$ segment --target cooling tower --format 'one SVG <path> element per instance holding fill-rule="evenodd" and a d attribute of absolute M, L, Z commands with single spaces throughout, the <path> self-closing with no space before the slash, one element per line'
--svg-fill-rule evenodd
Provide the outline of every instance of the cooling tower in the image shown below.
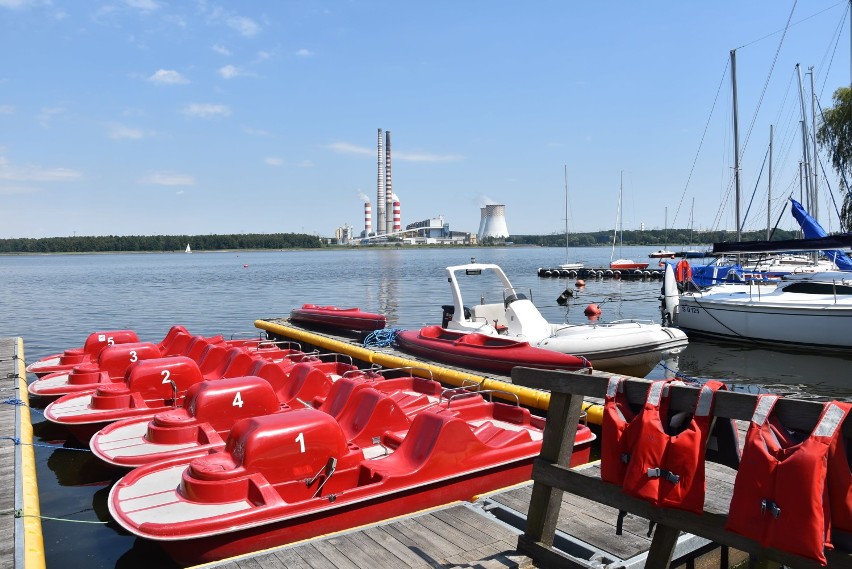
<path fill-rule="evenodd" d="M 505 205 L 499 204 L 487 205 L 481 209 L 481 219 L 480 230 L 478 234 L 479 239 L 488 238 L 505 238 L 509 237 L 505 216 Z"/>
<path fill-rule="evenodd" d="M 364 203 L 364 209 L 365 237 L 369 236 L 372 231 L 372 210 L 371 203 L 368 201 Z"/>
<path fill-rule="evenodd" d="M 386 218 L 385 211 L 385 205 L 384 176 L 383 163 L 384 155 L 383 148 L 382 129 L 378 128 L 378 168 L 377 191 L 377 206 L 376 211 L 377 215 L 376 234 L 385 234 L 385 222 Z"/>
<path fill-rule="evenodd" d="M 483 230 L 485 226 L 486 216 L 486 208 L 482 206 L 481 211 L 481 218 L 479 228 L 477 232 L 477 238 L 481 240 L 483 234 Z"/>
<path fill-rule="evenodd" d="M 397 232 L 401 230 L 401 205 L 399 200 L 395 197 L 392 207 L 393 215 L 393 231 Z"/>

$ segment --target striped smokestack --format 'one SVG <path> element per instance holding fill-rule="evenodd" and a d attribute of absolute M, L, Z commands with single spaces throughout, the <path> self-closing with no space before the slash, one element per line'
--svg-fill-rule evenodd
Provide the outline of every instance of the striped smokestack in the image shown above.
<path fill-rule="evenodd" d="M 364 201 L 364 213 L 365 233 L 365 237 L 368 237 L 372 231 L 372 209 L 370 201 Z"/>
<path fill-rule="evenodd" d="M 384 201 L 387 214 L 385 222 L 386 226 L 386 232 L 390 234 L 393 230 L 393 220 L 391 215 L 393 198 L 392 190 L 391 171 L 391 144 L 390 131 L 386 131 L 385 156 L 385 174 L 386 178 L 385 189 L 385 194 Z"/>
<path fill-rule="evenodd" d="M 383 160 L 384 156 L 383 147 L 382 129 L 378 128 L 378 156 L 377 199 L 377 215 L 376 234 L 383 234 L 385 231 L 385 201 Z"/>
<path fill-rule="evenodd" d="M 396 232 L 401 231 L 401 205 L 398 196 L 394 195 L 393 198 L 393 231 Z"/>

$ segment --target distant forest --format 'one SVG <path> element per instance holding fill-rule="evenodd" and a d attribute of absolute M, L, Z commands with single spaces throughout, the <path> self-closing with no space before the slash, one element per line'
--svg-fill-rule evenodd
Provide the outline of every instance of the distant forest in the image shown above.
<path fill-rule="evenodd" d="M 667 230 L 624 230 L 623 235 L 623 245 L 644 245 L 685 246 L 693 245 L 697 247 L 707 246 L 713 243 L 735 241 L 735 233 L 731 231 L 698 232 L 687 229 L 669 229 Z M 572 247 L 607 246 L 612 245 L 613 231 L 609 230 L 589 233 L 574 233 L 568 235 L 568 245 Z M 508 240 L 517 245 L 535 245 L 549 247 L 566 246 L 566 238 L 563 232 L 546 235 L 512 235 Z M 800 232 L 777 229 L 772 236 L 772 240 L 783 240 L 801 238 Z M 766 231 L 742 232 L 741 241 L 757 241 L 766 239 Z"/>
<path fill-rule="evenodd" d="M 159 236 L 79 236 L 69 237 L 0 239 L 0 253 L 77 253 L 110 252 L 183 252 L 188 244 L 195 250 L 272 249 L 319 248 L 323 246 L 322 240 L 315 235 L 278 233 L 274 234 L 195 235 Z"/>
<path fill-rule="evenodd" d="M 0 254 L 27 253 L 89 253 L 112 252 L 183 252 L 189 243 L 193 251 L 256 249 L 306 249 L 328 247 L 328 239 L 306 234 L 277 233 L 268 234 L 199 235 L 155 236 L 79 236 L 69 237 L 0 239 Z M 624 245 L 706 246 L 716 242 L 733 241 L 733 232 L 693 232 L 687 229 L 664 230 L 624 231 L 623 240 Z M 486 239 L 481 245 L 500 245 L 510 241 L 516 245 L 531 245 L 549 247 L 565 247 L 565 234 L 554 233 L 547 235 L 514 235 L 505 240 Z M 612 242 L 612 231 L 599 231 L 590 233 L 577 233 L 569 235 L 568 245 L 574 247 L 597 246 L 609 246 Z M 796 231 L 776 230 L 772 240 L 793 239 L 800 237 Z M 743 233 L 742 241 L 764 240 L 766 236 L 765 231 Z"/>

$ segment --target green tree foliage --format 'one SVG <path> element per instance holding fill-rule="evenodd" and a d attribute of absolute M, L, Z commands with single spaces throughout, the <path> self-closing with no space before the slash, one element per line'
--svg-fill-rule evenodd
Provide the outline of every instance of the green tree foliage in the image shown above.
<path fill-rule="evenodd" d="M 698 248 L 712 244 L 735 240 L 735 233 L 723 231 L 704 232 L 692 231 L 688 229 L 670 229 L 666 230 L 625 230 L 623 234 L 623 245 L 658 246 L 662 244 L 672 244 L 668 247 L 674 250 L 693 244 Z M 612 230 L 589 233 L 573 233 L 568 235 L 568 243 L 569 247 L 611 246 L 613 237 Z M 512 235 L 509 240 L 518 245 L 535 245 L 549 247 L 564 247 L 566 243 L 564 233 L 554 233 L 547 235 Z M 795 239 L 800 236 L 794 231 L 779 230 L 774 231 L 773 240 Z M 746 232 L 742 236 L 743 241 L 765 240 L 765 231 Z"/>
<path fill-rule="evenodd" d="M 0 240 L 0 253 L 47 253 L 148 252 L 183 252 L 189 243 L 194 251 L 210 250 L 319 248 L 324 244 L 318 236 L 303 234 L 280 233 L 275 234 L 200 235 L 192 236 L 185 235 L 171 236 L 83 236 L 44 238 L 35 239 L 29 238 L 7 239 Z"/>
<path fill-rule="evenodd" d="M 848 87 L 841 87 L 835 91 L 833 96 L 834 107 L 822 110 L 822 122 L 817 130 L 817 140 L 828 152 L 831 157 L 833 169 L 840 175 L 844 196 L 840 219 L 843 231 L 848 231 L 852 226 L 852 195 L 848 186 L 849 182 L 850 166 L 852 162 L 852 90 Z"/>

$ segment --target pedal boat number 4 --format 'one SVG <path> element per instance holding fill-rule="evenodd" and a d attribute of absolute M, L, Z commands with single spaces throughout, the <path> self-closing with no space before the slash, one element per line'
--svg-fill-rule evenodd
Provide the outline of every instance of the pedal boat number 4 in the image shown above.
<path fill-rule="evenodd" d="M 516 405 L 489 401 L 480 395 L 467 392 L 446 398 L 416 414 L 405 429 L 388 430 L 386 420 L 374 425 L 372 436 L 362 431 L 357 439 L 369 441 L 362 447 L 345 436 L 350 429 L 319 409 L 305 408 L 241 420 L 232 428 L 224 450 L 190 461 L 164 460 L 136 468 L 114 485 L 107 500 L 111 515 L 123 528 L 140 537 L 156 541 L 179 563 L 205 562 L 281 545 L 421 510 L 529 480 L 533 461 L 540 451 L 545 420 Z M 594 436 L 586 426 L 579 424 L 572 464 L 586 462 Z M 359 409 L 348 415 L 355 422 L 371 416 L 371 408 Z M 359 405 L 378 405 L 386 394 L 376 398 L 358 397 Z"/>

